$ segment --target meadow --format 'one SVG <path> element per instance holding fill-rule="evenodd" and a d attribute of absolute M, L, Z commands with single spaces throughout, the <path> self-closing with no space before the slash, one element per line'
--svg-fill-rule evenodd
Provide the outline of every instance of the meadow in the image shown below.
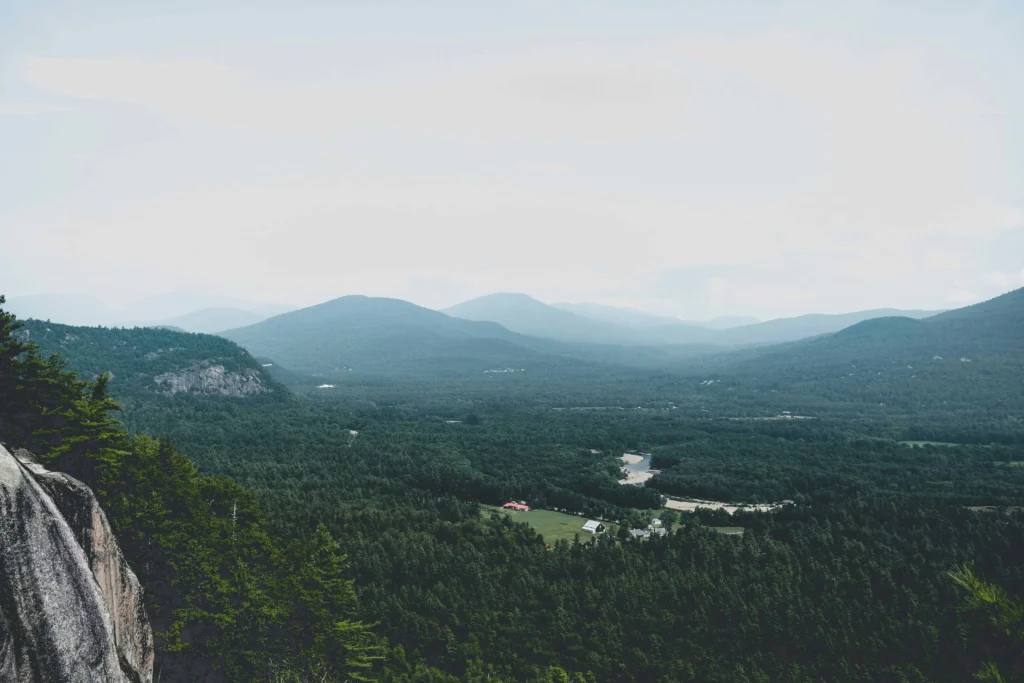
<path fill-rule="evenodd" d="M 582 542 L 588 540 L 592 535 L 582 530 L 582 526 L 590 518 L 550 510 L 532 509 L 527 512 L 505 510 L 499 506 L 481 505 L 483 514 L 495 514 L 504 515 L 516 522 L 527 523 L 537 531 L 544 539 L 546 543 L 553 544 L 559 540 L 565 540 L 572 541 L 577 534 Z M 615 534 L 618 530 L 619 526 L 611 522 L 602 522 L 607 529 L 602 535 Z"/>

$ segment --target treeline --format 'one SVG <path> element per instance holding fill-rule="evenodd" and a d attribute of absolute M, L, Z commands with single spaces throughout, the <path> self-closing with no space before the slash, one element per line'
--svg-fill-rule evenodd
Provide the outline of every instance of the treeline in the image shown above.
<path fill-rule="evenodd" d="M 651 466 L 663 470 L 647 486 L 663 493 L 730 502 L 774 502 L 789 499 L 801 504 L 824 503 L 852 497 L 882 493 L 963 505 L 1024 505 L 1024 449 L 1003 446 L 911 445 L 865 438 L 811 442 L 782 440 L 764 437 L 741 437 L 706 433 L 679 444 L 654 449 Z"/>
<path fill-rule="evenodd" d="M 128 436 L 109 415 L 118 407 L 107 395 L 107 374 L 87 383 L 66 371 L 59 357 L 42 358 L 32 343 L 25 343 L 14 318 L 0 309 L 0 433 L 11 446 L 30 447 L 45 464 L 78 477 L 93 488 L 104 509 L 127 560 L 144 585 L 147 610 L 155 627 L 156 671 L 161 680 L 255 681 L 306 680 L 368 680 L 381 649 L 378 639 L 357 617 L 356 597 L 339 545 L 321 525 L 303 542 L 284 542 L 271 536 L 253 496 L 229 479 L 204 477 L 170 442 Z"/>

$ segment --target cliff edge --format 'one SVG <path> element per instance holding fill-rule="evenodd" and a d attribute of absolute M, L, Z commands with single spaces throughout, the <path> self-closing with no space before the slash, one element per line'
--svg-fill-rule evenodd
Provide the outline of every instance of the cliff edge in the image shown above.
<path fill-rule="evenodd" d="M 106 518 L 90 488 L 70 476 L 46 470 L 24 450 L 11 454 L 0 444 L 0 680 L 4 683 L 151 683 L 154 653 L 152 632 L 143 605 L 142 587 L 125 561 Z"/>

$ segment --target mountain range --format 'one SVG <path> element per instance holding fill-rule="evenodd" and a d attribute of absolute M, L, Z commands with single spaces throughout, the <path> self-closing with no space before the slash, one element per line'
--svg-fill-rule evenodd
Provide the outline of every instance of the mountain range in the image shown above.
<path fill-rule="evenodd" d="M 793 328 L 820 331 L 837 322 L 855 321 L 844 329 L 801 340 L 741 347 L 708 344 L 642 345 L 572 342 L 521 334 L 494 322 L 466 320 L 396 299 L 347 296 L 224 332 L 222 338 L 157 329 L 114 329 L 73 327 L 31 320 L 21 332 L 48 352 L 58 351 L 86 376 L 113 369 L 117 393 L 199 393 L 242 397 L 275 391 L 275 378 L 297 388 L 376 378 L 429 381 L 475 378 L 482 381 L 525 382 L 522 387 L 544 381 L 588 385 L 655 386 L 663 397 L 692 390 L 766 396 L 811 397 L 816 401 L 891 405 L 910 410 L 926 402 L 1004 412 L 1019 404 L 1019 389 L 1024 383 L 1024 290 L 1017 290 L 980 304 L 919 319 L 908 316 L 869 317 L 873 312 L 841 316 L 814 316 L 708 332 L 717 335 L 735 335 L 752 326 L 783 339 Z M 516 296 L 517 311 L 554 313 L 585 330 L 607 324 Z"/>
<path fill-rule="evenodd" d="M 707 344 L 727 347 L 748 346 L 781 343 L 835 332 L 861 321 L 875 318 L 898 316 L 919 319 L 934 315 L 937 311 L 881 309 L 842 314 L 813 314 L 733 326 L 731 322 L 745 322 L 745 318 L 719 319 L 700 324 L 630 309 L 587 304 L 547 304 L 523 294 L 503 293 L 489 295 L 470 300 L 444 310 L 448 315 L 469 320 L 496 322 L 510 330 L 527 335 L 564 341 L 635 346 L 661 346 L 681 344 Z"/>
<path fill-rule="evenodd" d="M 1019 414 L 1024 373 L 1024 288 L 981 303 L 918 320 L 908 317 L 883 317 L 860 321 L 840 331 L 815 338 L 724 354 L 705 364 L 708 385 L 768 391 L 881 406 L 887 410 L 912 412 L 925 404 L 942 405 L 946 411 L 969 413 L 982 407 L 989 415 L 1013 416 Z"/>
<path fill-rule="evenodd" d="M 632 308 L 611 306 L 592 303 L 577 303 L 557 302 L 550 306 L 589 318 L 637 329 L 654 329 L 675 326 L 699 327 L 715 330 L 722 330 L 757 323 L 761 321 L 753 316 L 722 316 L 703 321 L 686 321 L 673 316 L 659 315 Z"/>
<path fill-rule="evenodd" d="M 882 309 L 835 315 L 812 314 L 763 322 L 748 316 L 725 316 L 704 321 L 689 321 L 630 308 L 588 303 L 564 303 L 547 304 L 524 294 L 498 293 L 470 300 L 441 311 L 453 317 L 482 322 L 494 322 L 522 335 L 573 343 L 633 346 L 708 345 L 727 347 L 779 343 L 833 332 L 866 319 L 891 316 L 926 317 L 937 312 Z M 9 298 L 7 308 L 23 319 L 32 318 L 79 326 L 159 327 L 212 334 L 249 326 L 293 309 L 289 306 L 185 292 L 150 297 L 122 308 L 112 308 L 94 297 L 78 294 L 41 294 Z"/>
<path fill-rule="evenodd" d="M 986 303 L 933 316 L 925 311 L 873 311 L 837 316 L 806 316 L 717 331 L 702 329 L 700 338 L 720 342 L 682 344 L 596 343 L 594 339 L 631 340 L 629 328 L 591 319 L 541 303 L 523 295 L 498 295 L 482 298 L 448 311 L 453 314 L 500 317 L 503 322 L 471 320 L 420 307 L 402 300 L 347 296 L 223 333 L 254 354 L 298 372 L 325 376 L 454 377 L 508 370 L 533 375 L 573 376 L 638 368 L 693 375 L 713 371 L 751 378 L 811 376 L 840 378 L 839 368 L 858 363 L 873 366 L 920 362 L 939 356 L 958 359 L 972 354 L 1003 361 L 1013 357 L 1024 296 L 1020 290 Z M 555 329 L 564 339 L 543 338 Z M 681 322 L 677 327 L 687 331 L 691 326 Z M 814 337 L 790 342 L 801 335 Z"/>
<path fill-rule="evenodd" d="M 496 323 L 460 319 L 401 300 L 351 295 L 273 317 L 257 324 L 223 333 L 225 337 L 239 344 L 258 357 L 270 359 L 293 371 L 332 377 L 344 376 L 351 371 L 361 378 L 370 375 L 398 377 L 459 377 L 503 370 L 554 372 L 564 371 L 575 363 L 579 368 L 582 358 L 570 358 L 567 349 L 554 342 L 515 333 Z"/>

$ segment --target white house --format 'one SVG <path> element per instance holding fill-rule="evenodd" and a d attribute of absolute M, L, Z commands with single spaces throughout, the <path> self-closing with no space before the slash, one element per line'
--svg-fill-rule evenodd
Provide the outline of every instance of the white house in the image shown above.
<path fill-rule="evenodd" d="M 605 530 L 605 526 L 598 521 L 594 520 L 589 520 L 583 525 L 582 530 L 586 532 L 595 534 L 599 533 L 603 533 Z"/>

